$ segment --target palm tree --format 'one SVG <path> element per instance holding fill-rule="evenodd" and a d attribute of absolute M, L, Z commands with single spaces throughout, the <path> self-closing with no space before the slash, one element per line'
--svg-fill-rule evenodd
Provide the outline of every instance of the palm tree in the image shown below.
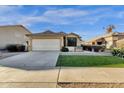
<path fill-rule="evenodd" d="M 108 25 L 106 28 L 106 32 L 107 34 L 113 32 L 113 29 L 115 29 L 115 26 L 113 25 Z"/>

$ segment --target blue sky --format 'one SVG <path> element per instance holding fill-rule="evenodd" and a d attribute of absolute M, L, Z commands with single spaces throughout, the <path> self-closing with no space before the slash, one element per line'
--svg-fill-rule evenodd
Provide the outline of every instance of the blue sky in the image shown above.
<path fill-rule="evenodd" d="M 110 24 L 112 24 L 116 26 L 116 27 L 115 31 L 122 32 L 124 32 L 124 6 L 97 6 L 89 6 L 85 5 L 79 6 L 74 6 L 70 5 L 66 6 L 57 6 L 51 5 L 53 6 L 47 6 L 44 5 L 40 6 L 0 6 L 0 25 L 10 25 L 21 24 L 27 27 L 31 32 L 35 33 L 44 31 L 49 29 L 50 30 L 57 32 L 62 31 L 69 33 L 70 32 L 74 32 L 78 34 L 82 37 L 83 40 L 88 40 L 94 37 L 105 33 L 105 29 L 102 29 L 105 27 Z"/>

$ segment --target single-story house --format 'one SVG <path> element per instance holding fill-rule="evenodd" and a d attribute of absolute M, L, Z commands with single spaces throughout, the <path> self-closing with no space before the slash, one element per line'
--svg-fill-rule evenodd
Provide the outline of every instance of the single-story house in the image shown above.
<path fill-rule="evenodd" d="M 108 49 L 115 47 L 117 47 L 116 42 L 119 40 L 124 39 L 124 33 L 118 32 L 113 32 L 100 36 L 96 37 L 92 39 L 88 42 L 90 45 L 102 45 L 106 47 Z"/>
<path fill-rule="evenodd" d="M 55 32 L 48 30 L 40 33 L 28 34 L 27 35 L 30 39 L 31 37 L 32 49 L 33 50 L 59 50 L 64 46 L 70 49 L 68 50 L 70 51 L 74 51 L 74 48 L 77 46 L 81 46 L 82 41 L 80 36 L 74 33 L 71 33 L 67 34 L 63 32 Z"/>
<path fill-rule="evenodd" d="M 29 45 L 30 47 L 30 41 L 31 41 L 29 37 L 26 36 L 26 34 L 31 34 L 31 33 L 28 29 L 21 25 L 8 25 L 6 26 L 0 26 L 0 49 L 5 49 L 6 46 L 10 44 L 22 44 L 28 47 Z"/>
<path fill-rule="evenodd" d="M 74 48 L 77 46 L 81 46 L 81 45 L 83 41 L 82 41 L 80 36 L 74 33 L 67 33 L 69 34 L 62 32 L 54 32 L 49 30 L 39 33 L 31 33 L 28 29 L 21 25 L 11 25 L 7 26 L 0 26 L 0 49 L 4 49 L 7 45 L 12 44 L 22 44 L 26 46 L 26 49 L 31 50 L 60 50 L 63 46 L 68 47 L 70 51 L 74 51 Z"/>

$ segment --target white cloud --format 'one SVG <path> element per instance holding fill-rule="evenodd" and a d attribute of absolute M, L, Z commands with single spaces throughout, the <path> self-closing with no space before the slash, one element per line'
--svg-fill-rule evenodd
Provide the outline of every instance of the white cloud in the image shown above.
<path fill-rule="evenodd" d="M 117 13 L 116 16 L 116 17 L 121 18 L 123 18 L 124 16 L 124 11 L 121 11 Z"/>
<path fill-rule="evenodd" d="M 21 18 L 18 16 L 20 16 L 19 11 L 20 8 L 21 10 L 21 6 L 2 6 L 1 4 L 0 9 L 0 25 L 6 25 L 10 24 L 8 25 L 16 23 L 17 19 Z"/>
<path fill-rule="evenodd" d="M 77 24 L 92 24 L 90 25 L 94 24 L 104 18 L 111 17 L 118 17 L 118 15 L 121 19 L 124 15 L 124 12 L 120 11 L 122 12 L 117 12 L 117 13 L 110 8 L 98 8 L 94 10 L 90 11 L 92 10 L 84 10 L 80 9 L 72 8 L 56 9 L 58 8 L 49 9 L 49 8 L 44 11 L 46 12 L 42 12 L 39 10 L 34 10 L 33 12 L 33 9 L 31 14 L 24 14 L 20 13 L 20 10 L 18 10 L 24 7 L 22 6 L 0 6 L 0 25 L 15 24 L 22 24 L 28 26 L 30 26 L 36 23 L 46 23 L 62 25 Z"/>
<path fill-rule="evenodd" d="M 8 6 L 3 6 L 5 5 L 2 6 L 1 4 L 0 8 L 0 12 L 3 12 L 1 13 L 6 12 L 7 12 L 11 10 L 17 8 L 14 6 L 10 6 L 12 7 Z"/>
<path fill-rule="evenodd" d="M 10 6 L 0 5 L 0 15 L 5 15 L 6 14 L 7 15 L 11 13 L 15 13 L 15 11 L 18 11 L 16 10 L 21 9 L 21 6 Z"/>
<path fill-rule="evenodd" d="M 73 19 L 68 19 L 71 18 L 76 17 L 77 18 L 88 14 L 88 12 L 86 11 L 72 9 L 68 8 L 69 9 L 54 9 L 45 11 L 44 13 L 38 16 L 28 16 L 28 18 L 24 17 L 24 20 L 20 21 L 23 23 L 31 23 L 44 22 L 53 24 L 57 24 L 64 25 L 70 24 L 75 21 L 71 20 Z"/>
<path fill-rule="evenodd" d="M 65 9 L 59 9 L 53 10 L 49 10 L 44 13 L 44 16 L 49 16 L 62 17 L 75 17 L 84 16 L 89 14 L 88 11 L 81 10 L 69 8 Z"/>

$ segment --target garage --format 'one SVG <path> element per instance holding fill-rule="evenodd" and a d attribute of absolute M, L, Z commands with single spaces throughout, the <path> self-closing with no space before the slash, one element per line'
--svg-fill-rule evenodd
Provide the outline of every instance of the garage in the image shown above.
<path fill-rule="evenodd" d="M 33 39 L 32 42 L 32 50 L 60 50 L 60 39 Z"/>

